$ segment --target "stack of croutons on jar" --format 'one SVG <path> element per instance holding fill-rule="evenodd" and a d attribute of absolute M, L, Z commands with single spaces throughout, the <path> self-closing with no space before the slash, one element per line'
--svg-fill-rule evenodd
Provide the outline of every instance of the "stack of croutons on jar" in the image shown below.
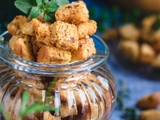
<path fill-rule="evenodd" d="M 139 115 L 138 120 L 160 120 L 160 110 L 158 109 L 160 105 L 160 91 L 155 91 L 157 92 L 154 92 L 139 99 L 137 102 L 136 106 L 140 109 L 142 110 Z"/>
<path fill-rule="evenodd" d="M 117 48 L 120 55 L 129 60 L 135 63 L 139 63 L 144 65 L 148 65 L 156 68 L 160 68 L 160 27 L 157 29 L 153 29 L 154 24 L 155 24 L 158 19 L 158 16 L 156 15 L 145 16 L 140 22 L 140 24 L 141 25 L 137 26 L 133 23 L 128 23 L 119 27 L 118 29 L 110 29 L 104 33 L 104 38 L 107 39 L 113 40 L 114 39 L 118 39 L 118 44 Z"/>
<path fill-rule="evenodd" d="M 63 64 L 75 61 L 84 60 L 85 60 L 90 57 L 97 52 L 96 51 L 94 44 L 93 39 L 89 37 L 95 33 L 97 29 L 97 24 L 94 20 L 90 20 L 89 17 L 89 12 L 86 5 L 83 1 L 76 1 L 78 2 L 73 2 L 60 7 L 58 9 L 55 13 L 55 17 L 56 21 L 53 23 L 45 22 L 43 19 L 43 15 L 38 18 L 35 18 L 31 19 L 21 15 L 17 16 L 9 23 L 7 27 L 9 32 L 12 36 L 9 42 L 10 47 L 14 54 L 21 57 L 26 60 L 31 61 L 38 62 L 46 64 Z"/>

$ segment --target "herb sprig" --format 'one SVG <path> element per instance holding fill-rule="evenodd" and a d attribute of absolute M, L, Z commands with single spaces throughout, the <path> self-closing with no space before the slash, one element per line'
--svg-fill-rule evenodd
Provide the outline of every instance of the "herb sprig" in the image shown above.
<path fill-rule="evenodd" d="M 120 90 L 118 90 L 117 103 L 117 110 L 121 111 L 122 112 L 121 117 L 123 120 L 137 120 L 138 118 L 137 112 L 135 107 L 126 107 L 125 104 L 125 100 L 129 98 L 130 97 L 129 94 L 130 96 L 129 90 L 124 82 L 125 81 L 120 80 L 119 82 Z"/>
<path fill-rule="evenodd" d="M 36 102 L 28 106 L 29 102 L 29 100 L 30 94 L 28 92 L 24 92 L 22 96 L 22 104 L 18 119 L 19 120 L 21 120 L 28 115 L 36 112 L 45 111 L 60 111 L 60 109 L 58 108 L 47 106 L 45 106 L 42 102 L 40 103 L 36 103 Z M 2 111 L 3 116 L 5 120 L 11 120 L 11 119 L 8 113 L 5 109 L 3 105 L 1 103 L 0 106 L 0 111 Z"/>
<path fill-rule="evenodd" d="M 43 13 L 44 19 L 45 21 L 49 22 L 53 22 L 54 20 L 54 16 L 55 12 L 59 7 L 69 3 L 69 1 L 67 0 L 15 0 L 14 4 L 19 10 L 28 15 L 29 15 L 29 16 L 31 19 L 36 18 L 42 15 Z"/>

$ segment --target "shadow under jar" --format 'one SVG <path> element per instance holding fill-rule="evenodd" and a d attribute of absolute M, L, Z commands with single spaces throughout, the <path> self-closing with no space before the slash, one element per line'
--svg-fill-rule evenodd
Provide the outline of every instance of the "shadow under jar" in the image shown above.
<path fill-rule="evenodd" d="M 13 120 L 17 120 L 19 116 L 19 112 L 21 111 L 22 103 L 22 97 L 24 92 L 27 91 L 29 94 L 29 104 L 26 105 L 29 106 L 38 101 L 44 104 L 44 106 L 48 106 L 60 109 L 59 110 L 51 111 L 42 111 L 34 113 L 28 115 L 23 119 L 28 120 L 35 119 L 42 120 L 47 119 L 48 114 L 56 120 L 104 120 L 108 119 L 115 105 L 117 95 L 115 81 L 113 76 L 106 66 L 106 61 L 108 57 L 108 48 L 102 40 L 96 36 L 92 36 L 94 41 L 97 52 L 95 55 L 85 61 L 80 61 L 72 63 L 64 64 L 45 64 L 34 62 L 27 61 L 19 57 L 14 55 L 11 51 L 8 46 L 9 35 L 7 33 L 3 35 L 4 41 L 0 43 L 0 99 L 1 103 L 8 114 Z M 1 117 L 3 120 L 3 115 L 1 112 Z"/>

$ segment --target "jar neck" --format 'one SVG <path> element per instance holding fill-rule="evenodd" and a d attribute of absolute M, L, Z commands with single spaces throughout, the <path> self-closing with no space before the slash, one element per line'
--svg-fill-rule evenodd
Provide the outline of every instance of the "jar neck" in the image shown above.
<path fill-rule="evenodd" d="M 62 76 L 60 75 L 68 76 L 79 73 L 89 72 L 93 70 L 102 64 L 107 60 L 109 53 L 107 45 L 104 42 L 104 41 L 97 36 L 95 35 L 91 36 L 95 44 L 96 52 L 96 54 L 84 61 L 80 61 L 64 64 L 45 64 L 34 62 L 28 61 L 21 58 L 12 53 L 12 52 L 10 49 L 8 44 L 10 39 L 9 34 L 5 33 L 7 34 L 3 34 L 4 39 L 5 40 L 0 43 L 0 61 L 11 68 L 15 70 L 32 74 L 42 75 L 51 76 Z M 0 35 L 1 37 L 3 36 L 1 35 Z"/>

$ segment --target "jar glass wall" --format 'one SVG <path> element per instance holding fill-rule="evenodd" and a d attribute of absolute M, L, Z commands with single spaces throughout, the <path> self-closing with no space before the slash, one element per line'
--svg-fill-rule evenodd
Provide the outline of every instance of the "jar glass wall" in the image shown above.
<path fill-rule="evenodd" d="M 96 36 L 92 36 L 94 41 L 97 52 L 95 55 L 85 61 L 81 61 L 72 63 L 64 64 L 44 64 L 33 62 L 27 61 L 13 54 L 12 53 L 8 46 L 8 34 L 3 35 L 5 41 L 1 42 L 0 47 L 0 88 L 0 100 L 10 117 L 11 115 L 13 120 L 17 120 L 22 106 L 22 97 L 24 92 L 27 91 L 29 94 L 29 102 L 28 107 L 34 103 L 43 103 L 44 106 L 47 106 L 57 108 L 55 111 L 41 111 L 30 114 L 25 117 L 25 119 L 46 119 L 48 115 L 58 120 L 60 119 L 65 120 L 104 120 L 108 119 L 115 105 L 116 99 L 116 87 L 114 77 L 108 69 L 106 65 L 106 61 L 108 57 L 108 49 L 105 43 L 100 38 Z"/>

